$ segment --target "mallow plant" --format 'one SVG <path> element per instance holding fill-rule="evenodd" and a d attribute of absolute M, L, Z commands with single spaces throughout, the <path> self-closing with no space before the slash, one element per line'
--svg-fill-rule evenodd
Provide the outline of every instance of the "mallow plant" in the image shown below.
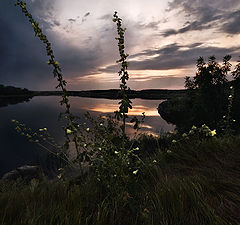
<path fill-rule="evenodd" d="M 29 141 L 34 142 L 51 153 L 59 157 L 67 165 L 78 169 L 80 177 L 87 171 L 97 178 L 95 180 L 108 187 L 114 185 L 117 189 L 111 189 L 117 191 L 119 188 L 126 187 L 131 183 L 137 180 L 143 165 L 142 161 L 138 155 L 139 148 L 126 136 L 126 122 L 128 118 L 128 112 L 132 107 L 131 103 L 126 91 L 131 89 L 126 85 L 129 78 L 127 70 L 129 64 L 126 60 L 128 56 L 125 52 L 124 39 L 125 28 L 122 28 L 122 21 L 115 12 L 113 16 L 113 21 L 117 26 L 118 37 L 116 37 L 120 58 L 117 62 L 121 64 L 121 68 L 118 73 L 120 77 L 120 93 L 121 99 L 119 103 L 119 110 L 114 112 L 115 117 L 109 116 L 105 117 L 101 116 L 95 119 L 88 113 L 85 115 L 90 123 L 89 127 L 84 123 L 80 123 L 77 117 L 72 114 L 70 110 L 70 103 L 66 87 L 67 82 L 63 79 L 63 75 L 58 61 L 56 61 L 51 45 L 47 38 L 47 36 L 43 34 L 42 30 L 29 12 L 24 1 L 17 0 L 15 5 L 20 7 L 23 13 L 28 19 L 33 28 L 35 35 L 44 43 L 47 55 L 49 58 L 48 65 L 52 66 L 53 70 L 53 74 L 56 78 L 58 82 L 57 88 L 62 89 L 62 99 L 60 104 L 65 106 L 65 112 L 59 116 L 67 120 L 67 124 L 63 127 L 66 140 L 64 145 L 60 146 L 54 142 L 47 131 L 47 128 L 41 128 L 37 131 L 33 131 L 25 125 L 15 120 L 12 121 L 16 124 L 16 130 L 22 135 L 27 137 Z M 141 122 L 135 117 L 130 120 L 134 125 L 134 129 L 139 130 L 140 124 L 144 121 L 145 114 L 143 113 Z M 59 168 L 60 173 L 58 177 L 62 178 L 63 169 Z M 69 146 L 74 143 L 74 152 Z"/>

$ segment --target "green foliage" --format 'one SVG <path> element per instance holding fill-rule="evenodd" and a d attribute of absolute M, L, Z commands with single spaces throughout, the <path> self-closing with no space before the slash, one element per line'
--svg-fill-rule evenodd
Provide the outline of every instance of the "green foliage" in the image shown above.
<path fill-rule="evenodd" d="M 207 124 L 212 129 L 216 129 L 219 134 L 237 132 L 236 126 L 234 128 L 234 124 L 237 120 L 238 122 L 237 115 L 238 110 L 235 102 L 236 102 L 238 94 L 235 93 L 237 89 L 236 86 L 237 85 L 236 80 L 232 81 L 227 81 L 227 75 L 231 70 L 230 55 L 226 55 L 223 59 L 223 63 L 220 65 L 216 60 L 214 56 L 209 57 L 207 64 L 201 56 L 197 61 L 197 70 L 196 74 L 193 78 L 187 77 L 185 79 L 185 87 L 189 90 L 188 95 L 184 98 L 176 100 L 171 100 L 165 110 L 166 113 L 173 123 L 177 124 L 177 129 L 181 132 L 186 132 L 193 124 L 200 126 L 203 124 Z M 237 68 L 232 73 L 232 75 L 237 74 Z"/>
<path fill-rule="evenodd" d="M 240 77 L 240 61 L 237 62 L 239 62 L 235 67 L 234 72 L 233 70 L 232 75 L 234 79 L 239 81 Z"/>
<path fill-rule="evenodd" d="M 127 189 L 118 187 L 118 193 L 113 194 L 115 186 L 111 184 L 107 187 L 102 185 L 90 175 L 76 185 L 75 180 L 69 182 L 64 180 L 56 181 L 50 183 L 46 181 L 40 182 L 33 180 L 29 186 L 20 183 L 0 181 L 0 224 L 24 225 L 29 224 L 44 225 L 52 224 L 56 225 L 85 224 L 96 224 L 100 225 L 111 224 L 117 225 L 150 224 L 156 225 L 160 224 L 183 225 L 187 224 L 196 225 L 228 225 L 239 225 L 239 209 L 240 199 L 239 190 L 240 186 L 239 171 L 239 162 L 240 158 L 239 149 L 240 137 L 222 138 L 204 138 L 199 142 L 191 138 L 170 144 L 168 152 L 153 146 L 155 154 L 144 158 L 145 165 L 142 176 L 137 185 Z M 142 138 L 142 145 L 148 145 L 151 141 L 148 136 L 145 144 Z M 171 138 L 178 139 L 173 135 Z M 202 128 L 192 128 L 197 130 Z"/>
<path fill-rule="evenodd" d="M 206 90 L 208 91 L 212 88 L 220 87 L 225 84 L 226 84 L 227 80 L 226 76 L 232 65 L 228 62 L 231 58 L 231 56 L 227 55 L 223 58 L 223 64 L 221 65 L 216 62 L 216 58 L 213 56 L 209 57 L 209 59 L 207 65 L 204 61 L 203 57 L 200 57 L 197 61 L 197 71 L 196 76 L 193 77 L 193 80 L 190 79 L 190 77 L 186 77 L 185 83 L 185 87 L 189 89 L 196 89 L 204 91 Z"/>

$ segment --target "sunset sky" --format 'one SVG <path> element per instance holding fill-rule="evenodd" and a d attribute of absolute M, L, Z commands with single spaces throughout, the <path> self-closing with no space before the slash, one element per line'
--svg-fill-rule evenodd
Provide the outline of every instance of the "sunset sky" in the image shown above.
<path fill-rule="evenodd" d="M 115 10 L 123 20 L 123 27 L 127 27 L 125 40 L 126 44 L 126 52 L 130 55 L 129 60 L 130 64 L 129 71 L 130 79 L 128 85 L 133 89 L 143 89 L 158 88 L 179 89 L 184 87 L 184 76 L 195 76 L 195 62 L 200 55 L 206 59 L 214 54 L 219 62 L 227 54 L 233 55 L 232 64 L 235 65 L 240 54 L 240 0 L 234 0 L 123 0 L 119 1 L 107 0 L 26 0 L 30 11 L 36 20 L 40 22 L 42 29 L 52 44 L 55 55 L 63 69 L 64 76 L 68 83 L 68 90 L 110 89 L 119 87 L 118 67 L 115 62 L 119 58 L 116 37 L 116 26 L 112 21 L 112 16 Z M 48 59 L 42 44 L 34 35 L 31 26 L 18 7 L 14 6 L 14 0 L 1 0 L 0 15 L 0 83 L 7 85 L 12 85 L 20 87 L 25 87 L 32 90 L 54 90 L 57 82 L 51 73 L 51 69 L 47 64 Z"/>

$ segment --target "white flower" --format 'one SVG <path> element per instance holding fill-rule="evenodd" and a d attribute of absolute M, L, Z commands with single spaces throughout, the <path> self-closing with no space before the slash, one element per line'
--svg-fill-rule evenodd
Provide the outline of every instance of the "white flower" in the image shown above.
<path fill-rule="evenodd" d="M 116 154 L 119 154 L 119 152 L 117 151 L 113 152 Z"/>
<path fill-rule="evenodd" d="M 86 131 L 89 132 L 90 130 L 90 128 L 86 128 Z"/>
<path fill-rule="evenodd" d="M 230 98 L 232 98 L 232 95 L 227 96 Z"/>
<path fill-rule="evenodd" d="M 155 160 L 153 160 L 153 163 L 157 163 L 157 161 Z"/>
<path fill-rule="evenodd" d="M 203 123 L 202 128 L 204 128 L 208 129 L 208 127 L 205 123 L 204 125 Z"/>
<path fill-rule="evenodd" d="M 194 134 L 194 130 L 190 130 L 189 133 L 190 134 Z"/>
<path fill-rule="evenodd" d="M 88 145 L 86 143 L 82 146 L 86 147 Z"/>
<path fill-rule="evenodd" d="M 211 137 L 212 136 L 215 136 L 216 134 L 216 130 L 214 128 L 214 130 L 210 132 Z"/>
<path fill-rule="evenodd" d="M 176 140 L 172 140 L 172 143 L 176 143 L 177 141 Z"/>
<path fill-rule="evenodd" d="M 72 130 L 68 129 L 66 129 L 66 133 L 69 134 L 73 133 L 72 132 Z"/>
<path fill-rule="evenodd" d="M 101 147 L 98 148 L 100 152 L 102 149 Z"/>
<path fill-rule="evenodd" d="M 233 89 L 233 86 L 230 86 L 230 89 Z"/>
<path fill-rule="evenodd" d="M 40 132 L 45 131 L 47 131 L 47 128 L 41 128 L 43 129 L 40 128 L 39 130 Z"/>
<path fill-rule="evenodd" d="M 103 126 L 103 123 L 100 123 L 100 126 Z"/>
<path fill-rule="evenodd" d="M 197 128 L 194 124 L 191 129 L 194 130 L 198 129 Z"/>
<path fill-rule="evenodd" d="M 171 150 L 167 150 L 167 154 L 168 152 L 169 154 L 173 152 Z"/>
<path fill-rule="evenodd" d="M 139 147 L 137 147 L 134 149 L 132 150 L 139 151 Z"/>
<path fill-rule="evenodd" d="M 138 169 L 132 172 L 134 173 L 132 174 L 136 175 L 138 173 Z"/>

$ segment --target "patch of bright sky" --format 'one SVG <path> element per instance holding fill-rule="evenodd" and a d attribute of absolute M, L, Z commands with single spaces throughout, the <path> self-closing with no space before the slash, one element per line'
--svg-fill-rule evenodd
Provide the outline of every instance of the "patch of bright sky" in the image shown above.
<path fill-rule="evenodd" d="M 161 1 L 157 0 L 149 0 L 146 5 L 146 0 L 123 0 L 119 1 L 103 0 L 99 1 L 93 0 L 84 1 L 74 0 L 69 1 L 63 0 L 57 0 L 55 6 L 55 19 L 60 22 L 60 26 L 53 27 L 53 31 L 60 35 L 65 39 L 69 41 L 71 40 L 71 44 L 81 47 L 82 45 L 86 45 L 86 40 L 89 40 L 90 35 L 93 39 L 99 39 L 101 30 L 114 26 L 111 19 L 114 11 L 118 11 L 119 16 L 124 19 L 124 26 L 130 29 L 131 26 L 142 25 L 146 25 L 154 21 L 155 22 L 166 19 L 165 9 L 167 8 L 168 1 L 166 0 Z M 151 31 L 146 32 L 139 27 L 136 36 L 141 37 L 141 41 L 147 36 L 153 32 Z M 99 19 L 105 15 L 111 15 L 108 20 Z M 83 20 L 84 15 L 89 12 L 91 13 Z M 105 37 L 111 35 L 111 34 L 105 32 Z M 76 21 L 69 21 L 70 18 Z M 138 47 L 136 50 L 140 50 Z"/>
<path fill-rule="evenodd" d="M 188 73 L 188 70 L 186 69 L 171 69 L 167 70 L 129 70 L 130 78 L 131 81 L 137 81 L 141 82 L 153 79 L 153 78 L 168 77 L 166 76 L 177 77 L 181 77 L 183 73 L 184 74 Z M 98 74 L 88 75 L 84 76 L 80 76 L 74 79 L 74 82 L 88 82 L 100 79 L 104 82 L 110 83 L 119 81 L 119 78 L 117 73 L 100 73 Z"/>

